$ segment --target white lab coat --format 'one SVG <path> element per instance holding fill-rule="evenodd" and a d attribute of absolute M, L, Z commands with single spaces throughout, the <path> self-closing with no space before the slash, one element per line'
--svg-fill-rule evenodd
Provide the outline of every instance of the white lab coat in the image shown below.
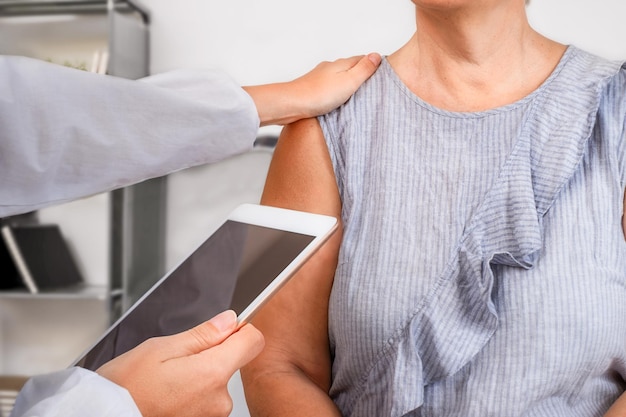
<path fill-rule="evenodd" d="M 27 212 L 39 208 L 110 190 L 192 166 L 209 163 L 251 148 L 259 126 L 258 114 L 251 97 L 228 77 L 216 71 L 177 71 L 145 78 L 140 82 L 98 75 L 27 58 L 0 56 L 0 217 Z"/>
<path fill-rule="evenodd" d="M 34 377 L 29 380 L 19 394 L 10 417 L 138 417 L 142 416 L 128 391 L 122 387 L 95 373 L 84 368 L 74 367 L 62 371 Z"/>
<path fill-rule="evenodd" d="M 139 82 L 87 73 L 28 58 L 0 56 L 0 217 L 21 213 L 128 185 L 195 165 L 210 163 L 247 150 L 252 146 L 259 127 L 259 118 L 251 97 L 223 73 L 212 71 L 178 71 L 145 78 Z M 18 396 L 12 417 L 85 417 L 137 417 L 141 415 L 127 390 L 85 369 L 73 368 L 30 379 Z"/>

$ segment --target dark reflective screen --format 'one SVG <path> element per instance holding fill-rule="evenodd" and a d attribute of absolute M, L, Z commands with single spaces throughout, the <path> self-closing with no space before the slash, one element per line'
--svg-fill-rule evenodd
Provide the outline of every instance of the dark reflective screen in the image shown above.
<path fill-rule="evenodd" d="M 133 348 L 150 337 L 174 334 L 190 328 L 227 309 L 233 309 L 239 314 L 254 300 L 261 290 L 267 286 L 315 237 L 232 221 L 227 221 L 214 233 L 185 261 L 157 284 L 84 356 L 75 364 L 93 370 L 113 358 Z"/>

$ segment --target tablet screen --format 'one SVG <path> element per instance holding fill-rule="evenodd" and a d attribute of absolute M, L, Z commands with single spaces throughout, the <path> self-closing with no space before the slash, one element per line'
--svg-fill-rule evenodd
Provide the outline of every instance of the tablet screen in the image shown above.
<path fill-rule="evenodd" d="M 75 364 L 93 370 L 110 360 L 133 348 L 150 337 L 174 334 L 191 328 L 227 309 L 232 309 L 239 314 L 252 302 L 261 291 L 289 265 L 315 237 L 311 236 L 228 220 L 182 263 L 159 282 L 120 319 L 91 350 Z"/>

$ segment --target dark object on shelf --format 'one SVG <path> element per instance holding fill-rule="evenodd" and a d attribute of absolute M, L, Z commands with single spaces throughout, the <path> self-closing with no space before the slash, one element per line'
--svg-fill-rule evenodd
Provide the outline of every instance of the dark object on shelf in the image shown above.
<path fill-rule="evenodd" d="M 0 287 L 5 288 L 9 287 L 24 286 L 32 293 L 37 293 L 41 290 L 55 289 L 75 286 L 81 284 L 83 280 L 65 240 L 62 235 L 58 225 L 26 225 L 18 226 L 4 225 L 2 229 L 2 244 L 0 258 L 2 262 L 2 269 L 0 273 Z"/>
<path fill-rule="evenodd" d="M 11 257 L 3 241 L 0 238 L 0 290 L 12 289 L 21 287 L 24 285 L 22 281 Z"/>

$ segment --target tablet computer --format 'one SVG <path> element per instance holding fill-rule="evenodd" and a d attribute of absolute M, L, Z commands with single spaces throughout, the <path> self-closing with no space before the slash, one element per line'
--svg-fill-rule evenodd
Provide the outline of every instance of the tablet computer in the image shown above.
<path fill-rule="evenodd" d="M 104 335 L 73 364 L 92 370 L 138 345 L 149 338 L 174 334 L 191 328 L 227 309 L 232 309 L 237 313 L 240 326 L 248 322 L 260 308 L 321 246 L 337 228 L 337 220 L 333 217 L 252 204 L 245 204 L 236 208 L 214 232 L 175 268 L 161 279 L 114 324 L 106 331 Z"/>

